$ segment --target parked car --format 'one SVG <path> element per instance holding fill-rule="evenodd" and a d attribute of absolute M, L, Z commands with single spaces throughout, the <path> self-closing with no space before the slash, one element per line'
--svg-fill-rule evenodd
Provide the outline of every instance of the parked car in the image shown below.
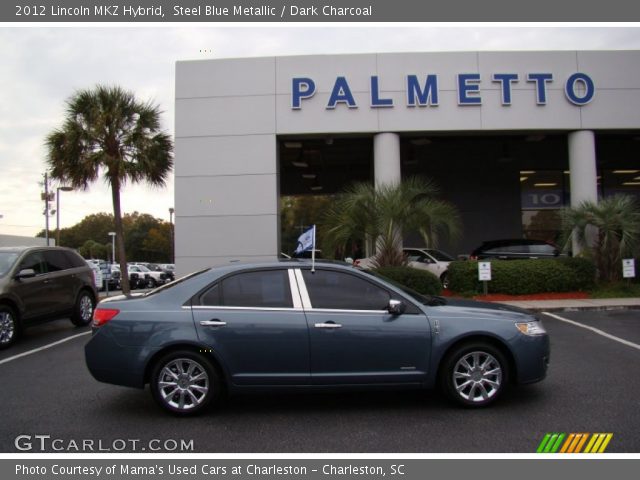
<path fill-rule="evenodd" d="M 428 271 L 438 277 L 441 281 L 444 288 L 448 288 L 448 276 L 447 272 L 450 262 L 455 260 L 453 257 L 446 253 L 436 249 L 422 248 L 411 248 L 407 247 L 402 249 L 407 258 L 408 266 L 414 268 Z M 374 264 L 374 256 L 362 259 L 356 259 L 353 265 L 366 269 L 372 268 Z"/>
<path fill-rule="evenodd" d="M 69 316 L 74 325 L 80 326 L 90 324 L 97 298 L 93 271 L 79 254 L 73 250 L 60 247 L 0 247 L 0 349 L 7 348 L 16 341 L 22 329 L 37 323 Z"/>
<path fill-rule="evenodd" d="M 170 269 L 169 264 L 163 264 L 149 263 L 145 265 L 150 271 L 155 272 L 160 272 L 165 274 L 167 276 L 163 280 L 165 282 L 169 281 L 173 281 L 175 278 L 173 264 Z"/>
<path fill-rule="evenodd" d="M 103 284 L 104 280 L 102 271 L 98 263 L 93 262 L 88 260 L 86 260 L 87 265 L 91 268 L 93 274 L 94 282 L 94 287 L 99 291 L 103 290 L 104 286 Z"/>
<path fill-rule="evenodd" d="M 260 390 L 384 387 L 442 388 L 451 399 L 465 406 L 480 407 L 493 403 L 509 383 L 531 383 L 544 379 L 549 361 L 549 339 L 539 319 L 526 311 L 508 306 L 438 297 L 426 297 L 367 272 L 342 264 L 316 262 L 314 273 L 309 262 L 289 260 L 257 264 L 233 264 L 197 272 L 146 294 L 102 300 L 95 311 L 92 337 L 85 347 L 86 365 L 95 379 L 102 382 L 141 388 L 148 384 L 157 403 L 170 412 L 182 415 L 195 414 L 217 400 L 223 390 L 232 394 Z"/>
<path fill-rule="evenodd" d="M 510 260 L 515 259 L 525 259 L 554 258 L 560 256 L 565 256 L 555 244 L 541 240 L 519 239 L 505 239 L 499 240 L 485 241 L 477 248 L 473 250 L 469 257 L 471 260 L 494 259 Z"/>
<path fill-rule="evenodd" d="M 134 273 L 138 275 L 137 287 L 142 288 L 154 288 L 157 286 L 162 285 L 170 281 L 169 275 L 162 271 L 153 271 L 141 264 L 128 264 L 128 270 L 130 275 Z"/>

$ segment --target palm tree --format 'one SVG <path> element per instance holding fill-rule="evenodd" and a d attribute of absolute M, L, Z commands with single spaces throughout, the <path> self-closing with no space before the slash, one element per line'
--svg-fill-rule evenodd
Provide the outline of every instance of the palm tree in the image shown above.
<path fill-rule="evenodd" d="M 440 192 L 433 182 L 419 177 L 412 177 L 398 183 L 375 185 L 367 183 L 356 183 L 338 197 L 323 219 L 325 230 L 325 245 L 331 248 L 340 248 L 355 240 L 363 242 L 367 255 L 375 249 L 377 253 L 375 260 L 378 266 L 391 266 L 404 264 L 405 260 L 400 247 L 403 235 L 415 232 L 419 233 L 427 246 L 434 247 L 443 235 L 453 238 L 457 237 L 461 229 L 461 223 L 456 208 L 448 202 L 434 198 Z"/>
<path fill-rule="evenodd" d="M 170 137 L 160 130 L 160 109 L 156 106 L 136 100 L 133 94 L 118 87 L 97 86 L 92 90 L 82 90 L 73 95 L 67 102 L 66 118 L 62 127 L 49 134 L 46 140 L 48 159 L 52 177 L 76 189 L 88 189 L 89 185 L 102 176 L 111 185 L 117 248 L 122 276 L 122 288 L 125 295 L 130 293 L 124 245 L 120 193 L 123 186 L 129 181 L 133 183 L 144 181 L 155 186 L 164 186 L 168 175 L 173 167 L 173 146 Z"/>
<path fill-rule="evenodd" d="M 567 240 L 565 247 L 571 242 L 576 246 L 584 250 L 585 255 L 592 257 L 596 265 L 599 278 L 606 281 L 613 281 L 620 278 L 621 259 L 638 253 L 638 247 L 640 243 L 640 210 L 633 197 L 622 195 L 617 195 L 601 200 L 598 204 L 586 200 L 577 207 L 564 209 L 561 213 L 564 235 Z"/>

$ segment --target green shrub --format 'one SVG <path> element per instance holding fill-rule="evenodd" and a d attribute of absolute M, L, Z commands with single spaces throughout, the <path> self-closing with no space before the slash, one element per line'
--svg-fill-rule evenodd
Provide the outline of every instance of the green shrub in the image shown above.
<path fill-rule="evenodd" d="M 422 294 L 429 295 L 439 295 L 443 289 L 439 278 L 428 271 L 416 269 L 409 267 L 379 267 L 375 272 L 394 281 L 404 285 Z"/>
<path fill-rule="evenodd" d="M 585 291 L 594 287 L 596 270 L 594 265 L 586 259 L 565 257 L 557 259 L 523 260 L 491 260 L 492 274 L 492 280 L 488 282 L 488 289 L 490 293 L 501 293 L 515 295 L 554 292 Z M 449 265 L 449 288 L 456 292 L 467 292 L 480 293 L 484 290 L 482 284 L 478 279 L 478 261 L 456 261 Z"/>

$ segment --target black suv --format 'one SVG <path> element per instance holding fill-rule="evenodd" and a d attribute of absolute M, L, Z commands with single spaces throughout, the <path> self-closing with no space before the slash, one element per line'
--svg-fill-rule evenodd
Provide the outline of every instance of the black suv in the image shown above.
<path fill-rule="evenodd" d="M 502 259 L 506 260 L 519 259 L 527 259 L 554 258 L 563 255 L 557 246 L 548 242 L 540 240 L 518 239 L 506 239 L 502 240 L 485 241 L 469 255 L 471 260 L 494 259 Z"/>
<path fill-rule="evenodd" d="M 74 325 L 81 326 L 91 322 L 97 299 L 92 270 L 80 255 L 73 250 L 60 247 L 2 247 L 0 251 L 0 350 L 9 347 L 17 338 L 22 329 L 33 324 L 68 316 Z"/>

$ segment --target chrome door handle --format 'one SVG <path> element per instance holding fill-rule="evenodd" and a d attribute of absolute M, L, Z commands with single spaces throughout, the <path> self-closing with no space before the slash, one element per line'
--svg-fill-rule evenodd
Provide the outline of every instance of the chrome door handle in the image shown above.
<path fill-rule="evenodd" d="M 205 326 L 212 326 L 216 327 L 221 326 L 226 326 L 227 324 L 228 323 L 223 321 L 217 320 L 209 320 L 207 321 L 202 321 L 201 320 L 200 325 Z"/>
<path fill-rule="evenodd" d="M 313 326 L 316 328 L 333 329 L 342 328 L 342 325 L 331 322 L 332 323 L 326 322 L 328 323 L 317 323 Z"/>

